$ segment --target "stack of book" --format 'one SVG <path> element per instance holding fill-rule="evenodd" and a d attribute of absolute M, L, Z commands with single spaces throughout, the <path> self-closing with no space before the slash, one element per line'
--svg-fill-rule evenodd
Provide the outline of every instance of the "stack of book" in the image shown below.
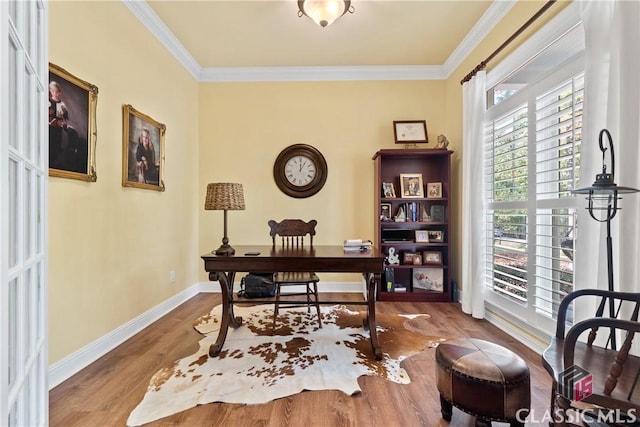
<path fill-rule="evenodd" d="M 343 248 L 345 252 L 365 252 L 370 250 L 372 246 L 372 242 L 370 240 L 350 239 L 348 240 L 344 240 Z"/>

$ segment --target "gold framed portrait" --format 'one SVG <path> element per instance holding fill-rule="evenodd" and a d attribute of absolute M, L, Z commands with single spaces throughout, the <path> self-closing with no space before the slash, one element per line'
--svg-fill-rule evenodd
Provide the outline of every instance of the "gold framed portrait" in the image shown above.
<path fill-rule="evenodd" d="M 166 126 L 147 115 L 140 112 L 128 104 L 123 106 L 123 167 L 122 186 L 127 187 L 133 187 L 161 191 L 165 190 L 164 176 L 165 158 L 165 138 Z"/>
<path fill-rule="evenodd" d="M 77 77 L 55 64 L 49 63 L 49 98 L 48 107 L 49 141 L 49 176 L 74 179 L 93 182 L 97 181 L 96 166 L 96 111 L 98 90 L 96 86 Z"/>

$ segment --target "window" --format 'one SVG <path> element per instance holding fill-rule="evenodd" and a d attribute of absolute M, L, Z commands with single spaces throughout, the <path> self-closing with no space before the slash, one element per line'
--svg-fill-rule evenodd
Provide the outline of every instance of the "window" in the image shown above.
<path fill-rule="evenodd" d="M 559 302 L 573 287 L 573 240 L 576 235 L 576 208 L 578 204 L 571 191 L 579 185 L 580 151 L 582 120 L 584 74 L 582 70 L 582 60 L 578 58 L 547 77 L 514 94 L 487 112 L 484 132 L 485 156 L 485 185 L 488 208 L 485 217 L 487 221 L 485 283 L 490 290 L 488 300 L 511 312 L 524 312 L 527 323 L 541 318 L 554 319 Z"/>

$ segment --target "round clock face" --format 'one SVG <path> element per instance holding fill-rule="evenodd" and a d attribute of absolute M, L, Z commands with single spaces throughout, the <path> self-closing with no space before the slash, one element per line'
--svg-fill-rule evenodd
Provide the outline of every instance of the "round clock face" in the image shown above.
<path fill-rule="evenodd" d="M 320 152 L 315 148 L 309 145 L 303 144 L 296 144 L 283 149 L 277 158 L 274 164 L 274 179 L 280 190 L 291 197 L 302 198 L 311 196 L 315 194 L 324 186 L 327 176 L 327 165 L 326 161 Z"/>
<path fill-rule="evenodd" d="M 316 174 L 316 167 L 314 161 L 309 157 L 302 155 L 298 155 L 291 158 L 286 162 L 285 169 L 285 177 L 292 185 L 300 187 L 308 185 L 312 181 Z"/>

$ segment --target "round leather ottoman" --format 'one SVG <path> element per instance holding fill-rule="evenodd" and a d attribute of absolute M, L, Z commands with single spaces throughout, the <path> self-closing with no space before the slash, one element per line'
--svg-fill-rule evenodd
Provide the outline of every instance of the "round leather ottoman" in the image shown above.
<path fill-rule="evenodd" d="M 492 420 L 508 422 L 513 426 L 523 426 L 530 409 L 530 373 L 528 367 L 522 358 L 504 347 L 479 339 L 466 338 L 447 341 L 438 345 L 436 352 L 437 387 L 440 394 L 442 416 L 447 422 L 451 420 L 453 406 L 476 417 L 476 426 L 490 426 Z"/>

